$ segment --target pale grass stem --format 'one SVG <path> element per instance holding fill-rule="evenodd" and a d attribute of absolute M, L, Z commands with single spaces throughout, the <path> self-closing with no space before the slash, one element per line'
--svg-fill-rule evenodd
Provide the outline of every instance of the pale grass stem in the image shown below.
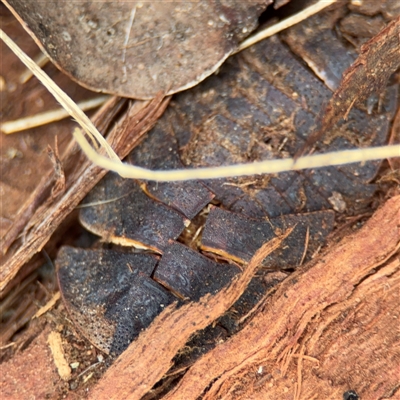
<path fill-rule="evenodd" d="M 40 52 L 37 56 L 33 58 L 33 60 L 36 64 L 38 67 L 42 68 L 49 62 L 49 58 L 44 53 Z M 29 69 L 26 70 L 26 71 L 22 73 L 19 79 L 19 83 L 24 84 L 27 82 L 34 76 L 33 72 Z"/>
<path fill-rule="evenodd" d="M 68 117 L 70 114 L 63 108 L 53 110 L 22 118 L 15 120 L 2 123 L 0 127 L 1 131 L 6 134 L 10 134 L 33 128 L 61 120 Z M 87 111 L 100 106 L 104 104 L 111 96 L 99 96 L 91 99 L 76 103 L 77 106 L 83 111 Z"/>

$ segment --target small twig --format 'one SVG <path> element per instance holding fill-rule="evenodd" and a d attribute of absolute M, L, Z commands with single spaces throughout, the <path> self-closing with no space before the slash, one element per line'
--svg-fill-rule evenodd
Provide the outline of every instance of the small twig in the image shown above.
<path fill-rule="evenodd" d="M 0 350 L 3 350 L 16 345 L 16 344 L 15 342 L 11 342 L 6 345 L 0 347 Z"/>
<path fill-rule="evenodd" d="M 300 349 L 300 353 L 298 358 L 297 371 L 297 383 L 295 386 L 295 393 L 294 398 L 295 400 L 299 400 L 302 388 L 302 380 L 303 380 L 302 376 L 303 364 L 303 360 L 305 348 L 304 344 L 302 344 Z"/>
<path fill-rule="evenodd" d="M 348 116 L 355 103 L 357 99 L 357 97 L 355 97 L 351 103 L 343 116 L 343 120 L 347 122 Z"/>
<path fill-rule="evenodd" d="M 48 111 L 31 116 L 18 119 L 13 121 L 9 121 L 1 124 L 1 129 L 3 133 L 8 134 L 14 133 L 33 128 L 61 120 L 70 116 L 70 115 L 65 109 L 61 108 L 60 109 Z M 95 98 L 76 103 L 77 106 L 83 111 L 92 110 L 90 109 L 96 108 L 104 104 L 109 98 L 109 96 L 100 96 Z"/>
<path fill-rule="evenodd" d="M 247 182 L 240 184 L 228 182 L 225 182 L 221 185 L 224 186 L 230 186 L 234 187 L 243 188 L 253 185 L 257 184 L 257 181 L 255 180 L 253 181 Z"/>
<path fill-rule="evenodd" d="M 54 363 L 56 366 L 60 378 L 66 381 L 71 377 L 71 369 L 65 357 L 64 350 L 62 344 L 62 339 L 60 333 L 52 330 L 48 336 L 47 342 L 48 342 L 53 358 Z"/>
<path fill-rule="evenodd" d="M 250 37 L 241 43 L 238 48 L 233 54 L 235 54 L 261 41 L 298 23 L 319 12 L 325 8 L 336 2 L 336 0 L 321 0 L 296 14 L 276 24 L 261 31 L 255 35 Z"/>
<path fill-rule="evenodd" d="M 75 208 L 75 209 L 79 209 L 84 208 L 94 207 L 115 202 L 121 199 L 130 195 L 133 191 L 132 189 L 131 191 L 127 192 L 127 193 L 117 197 L 112 198 L 105 200 L 98 201 L 87 203 L 81 204 L 76 207 Z"/>
<path fill-rule="evenodd" d="M 317 363 L 319 367 L 320 362 L 317 358 L 302 354 L 298 354 L 300 353 L 296 354 L 292 354 L 291 357 L 294 358 L 303 358 L 301 359 L 306 360 Z"/>
<path fill-rule="evenodd" d="M 200 226 L 196 231 L 191 241 L 190 240 L 190 244 L 194 244 L 196 240 L 199 236 L 201 232 L 204 228 L 204 224 L 203 226 Z"/>
<path fill-rule="evenodd" d="M 79 374 L 77 378 L 81 377 L 83 375 L 90 370 L 94 368 L 100 364 L 102 363 L 102 361 L 98 361 L 100 362 L 97 362 L 93 364 L 88 367 L 82 372 Z"/>
<path fill-rule="evenodd" d="M 59 156 L 58 145 L 58 140 L 56 135 L 55 139 L 55 143 L 54 150 L 48 144 L 47 152 L 54 169 L 55 175 L 54 177 L 55 181 L 51 190 L 51 198 L 54 199 L 56 198 L 65 191 L 65 174 L 62 163 Z"/>
<path fill-rule="evenodd" d="M 94 373 L 93 372 L 91 373 L 85 377 L 84 378 L 82 383 L 84 384 L 88 381 L 93 377 Z"/>

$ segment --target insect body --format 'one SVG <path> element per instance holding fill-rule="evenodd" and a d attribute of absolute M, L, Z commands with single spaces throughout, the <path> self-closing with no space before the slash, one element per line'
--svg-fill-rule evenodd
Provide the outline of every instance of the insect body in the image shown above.
<path fill-rule="evenodd" d="M 289 227 L 295 228 L 282 247 L 263 260 L 263 269 L 250 286 L 250 290 L 236 306 L 236 311 L 247 312 L 267 288 L 264 275 L 271 269 L 293 270 L 317 251 L 333 228 L 336 215 L 355 212 L 370 200 L 376 188 L 370 181 L 377 173 L 379 162 L 369 162 L 364 164 L 291 172 L 278 175 L 222 179 L 199 182 L 154 183 L 142 181 L 125 180 L 110 172 L 94 189 L 84 201 L 90 205 L 82 209 L 80 217 L 82 224 L 105 241 L 123 247 L 86 250 L 67 248 L 61 250 L 57 263 L 60 286 L 64 299 L 73 319 L 92 343 L 107 353 L 119 354 L 171 301 L 199 300 L 205 293 L 214 293 L 228 283 L 261 245 Z M 153 169 L 212 166 L 292 156 L 318 126 L 319 115 L 333 92 L 297 58 L 280 38 L 273 37 L 228 60 L 219 72 L 194 89 L 177 95 L 166 112 L 148 136 L 127 158 L 133 164 Z M 389 88 L 378 114 L 355 109 L 349 113 L 347 120 L 331 129 L 317 145 L 319 150 L 326 151 L 384 144 L 391 119 L 395 108 L 396 88 Z M 331 23 L 336 14 L 327 13 L 319 25 L 323 31 L 302 38 L 296 52 L 306 49 L 307 61 L 330 86 L 338 84 L 338 75 L 357 55 L 334 36 Z M 329 45 L 335 48 L 335 59 L 325 62 L 320 56 Z M 229 332 L 234 332 L 232 317 L 224 318 L 218 323 Z M 319 34 L 333 44 L 315 40 Z M 289 31 L 285 41 L 294 45 Z"/>

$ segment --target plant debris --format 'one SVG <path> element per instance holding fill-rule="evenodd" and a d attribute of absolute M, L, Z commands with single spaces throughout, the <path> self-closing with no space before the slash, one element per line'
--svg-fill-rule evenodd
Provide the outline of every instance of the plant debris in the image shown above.
<path fill-rule="evenodd" d="M 360 231 L 334 245 L 334 237 L 320 256 L 325 239 L 337 225 L 336 237 L 360 227 L 373 208 L 397 191 L 382 192 L 382 166 L 388 170 L 387 163 L 375 162 L 263 176 L 223 178 L 219 180 L 161 183 L 142 180 L 126 181 L 110 172 L 81 203 L 80 219 L 87 228 L 101 237 L 100 241 L 87 232 L 73 244 L 87 249 L 69 247 L 73 242 L 64 240 L 56 263 L 63 302 L 30 324 L 34 326 L 46 319 L 58 336 L 59 351 L 70 374 L 68 381 L 57 380 L 58 396 L 84 397 L 117 355 L 123 352 L 91 394 L 93 398 L 172 398 L 261 397 L 286 394 L 291 398 L 352 395 L 389 397 L 396 387 L 396 365 L 382 383 L 376 372 L 385 368 L 376 359 L 376 353 L 387 363 L 394 359 L 396 314 L 399 240 L 392 225 L 400 208 L 396 196 Z M 372 31 L 359 32 L 354 29 L 358 19 L 339 5 L 229 60 L 219 72 L 191 91 L 175 96 L 168 109 L 150 133 L 128 157 L 128 162 L 154 170 L 178 169 L 283 158 L 296 153 L 322 125 L 319 118 L 344 70 L 357 58 L 357 47 Z M 347 121 L 331 126 L 324 138 L 315 145 L 320 152 L 385 145 L 394 114 L 390 140 L 395 143 L 398 114 L 398 87 L 395 74 L 388 89 L 346 113 Z M 57 147 L 51 151 L 55 186 L 44 189 L 45 203 L 29 213 L 28 223 L 22 232 L 28 233 L 28 245 L 5 281 L 19 269 L 18 263 L 48 241 L 42 234 L 34 244 L 30 235 L 46 222 L 48 236 L 94 182 L 100 169 L 94 166 L 79 187 L 73 184 L 84 158 L 67 160 L 57 154 Z M 127 155 L 130 123 L 136 124 L 137 141 L 169 103 L 160 95 L 153 107 L 139 104 L 121 119 L 126 122 L 111 133 L 111 141 Z M 17 332 L 10 348 L 2 346 L 3 356 L 37 344 L 34 335 L 21 346 Z M 363 7 L 362 22 L 394 19 L 384 1 L 371 21 Z M 17 254 L 21 240 L 16 241 L 20 228 L 12 240 L 9 254 Z M 350 367 L 362 365 L 366 373 L 347 376 Z M 100 119 L 103 132 L 110 121 L 103 115 Z M 75 326 L 95 346 L 80 338 Z M 18 380 L 7 389 L 10 395 L 18 385 Z M 71 189 L 79 190 L 79 196 L 69 196 Z M 137 9 L 129 15 L 133 24 Z M 66 307 L 74 324 L 67 321 Z M 264 252 L 256 252 L 265 241 Z M 297 59 L 301 57 L 308 65 L 309 69 Z M 378 381 L 377 391 L 369 390 Z M 43 214 L 50 207 L 54 214 Z"/>
<path fill-rule="evenodd" d="M 5 2 L 28 31 L 59 68 L 85 86 L 97 91 L 102 91 L 126 97 L 142 99 L 151 99 L 159 92 L 170 94 L 193 86 L 217 70 L 222 63 L 236 48 L 239 42 L 257 27 L 258 17 L 273 0 L 261 0 L 249 2 L 226 1 L 221 3 L 209 0 L 198 2 L 86 2 L 82 4 L 63 2 L 56 7 L 50 7 L 45 3 L 27 3 L 17 0 L 9 0 Z"/>
<path fill-rule="evenodd" d="M 61 341 L 61 336 L 59 332 L 51 331 L 48 337 L 48 341 L 53 357 L 54 362 L 57 368 L 58 373 L 61 379 L 68 380 L 71 376 L 71 369 L 66 360 L 64 354 Z"/>
<path fill-rule="evenodd" d="M 307 146 L 311 145 L 327 131 L 338 121 L 342 118 L 347 120 L 351 109 L 355 106 L 361 106 L 371 95 L 379 95 L 388 82 L 391 76 L 400 66 L 399 38 L 400 34 L 400 15 L 384 28 L 381 32 L 366 43 L 362 45 L 360 54 L 353 64 L 345 71 L 340 85 L 330 100 L 323 115 L 320 129 L 316 130 L 307 140 Z M 297 154 L 302 154 L 305 148 Z"/>

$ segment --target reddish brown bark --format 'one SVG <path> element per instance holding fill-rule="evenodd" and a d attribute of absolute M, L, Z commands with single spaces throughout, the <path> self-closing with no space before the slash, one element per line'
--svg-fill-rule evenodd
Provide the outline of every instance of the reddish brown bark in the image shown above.
<path fill-rule="evenodd" d="M 233 398 L 293 398 L 293 394 L 302 398 L 311 398 L 323 392 L 322 398 L 335 398 L 348 389 L 356 389 L 366 400 L 391 395 L 397 385 L 399 369 L 398 302 L 400 279 L 399 247 L 400 195 L 388 201 L 358 232 L 344 239 L 312 264 L 301 269 L 284 281 L 246 328 L 230 340 L 220 345 L 201 359 L 190 369 L 177 387 L 165 399 L 195 399 L 202 394 L 211 399 L 230 394 Z M 93 392 L 91 398 L 123 398 L 140 399 L 167 370 L 175 353 L 195 329 L 206 326 L 219 308 L 223 308 L 229 294 L 244 278 L 216 296 L 177 310 L 169 308 L 153 324 L 117 361 L 105 375 Z M 291 360 L 299 360 L 297 368 Z"/>

